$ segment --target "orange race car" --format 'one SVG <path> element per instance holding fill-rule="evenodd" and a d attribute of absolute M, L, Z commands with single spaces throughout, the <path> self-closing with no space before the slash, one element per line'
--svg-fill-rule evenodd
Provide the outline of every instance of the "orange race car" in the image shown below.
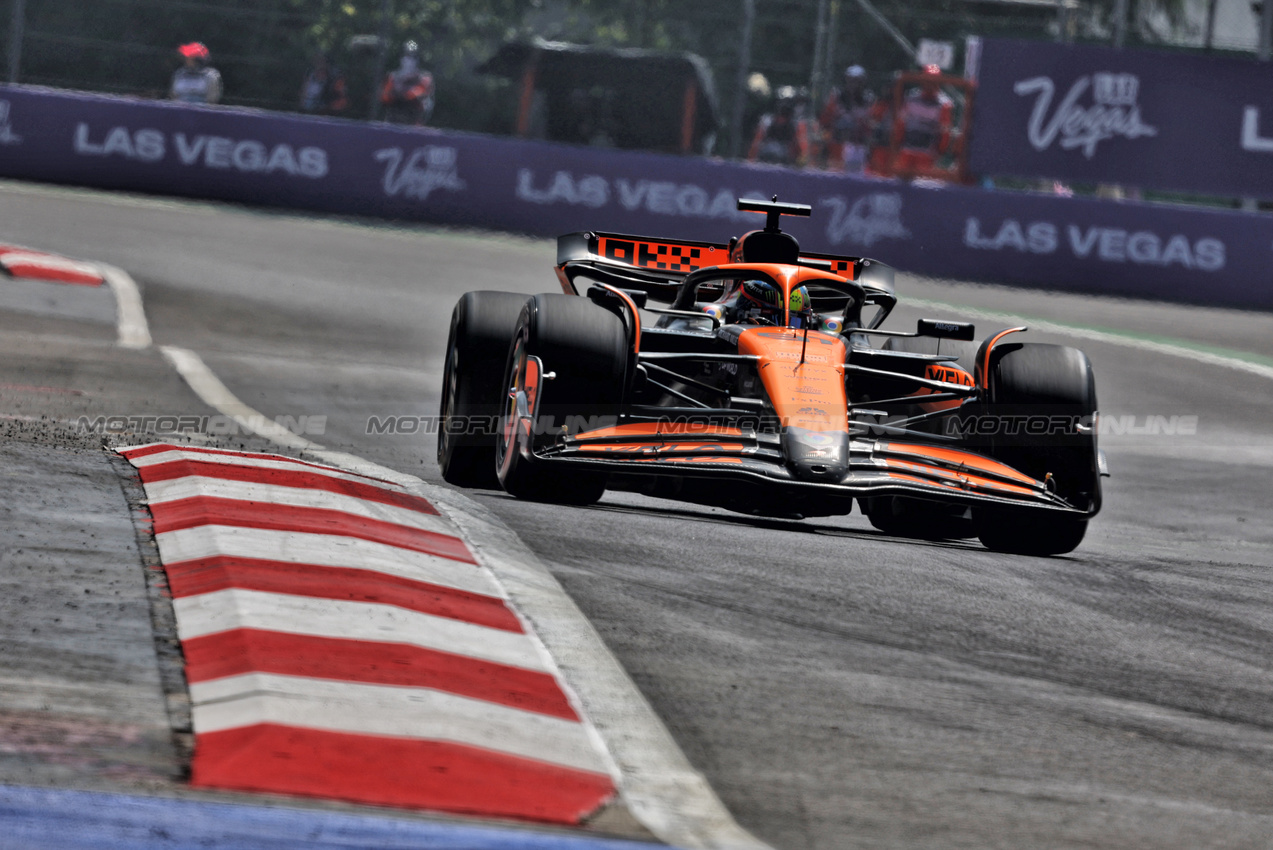
<path fill-rule="evenodd" d="M 442 393 L 438 456 L 444 479 L 462 487 L 501 487 L 518 498 L 580 505 L 596 502 L 609 487 L 767 516 L 796 518 L 848 514 L 855 500 L 874 526 L 890 534 L 931 538 L 978 537 L 991 550 L 1054 555 L 1075 549 L 1100 506 L 1104 459 L 1096 444 L 1094 377 L 1086 354 L 1070 347 L 1017 342 L 1021 327 L 995 331 L 978 342 L 971 324 L 921 319 L 915 332 L 880 329 L 896 301 L 892 268 L 873 260 L 805 252 L 779 227 L 780 215 L 810 216 L 811 207 L 779 201 L 739 200 L 738 209 L 767 214 L 766 227 L 720 244 L 587 232 L 560 237 L 556 270 L 564 295 L 467 292 L 453 312 Z"/>

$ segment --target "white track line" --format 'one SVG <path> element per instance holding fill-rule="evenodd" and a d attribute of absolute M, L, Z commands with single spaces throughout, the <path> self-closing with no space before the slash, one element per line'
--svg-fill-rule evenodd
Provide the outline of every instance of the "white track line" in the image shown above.
<path fill-rule="evenodd" d="M 533 624 L 533 636 L 560 670 L 592 723 L 586 727 L 600 735 L 602 747 L 618 764 L 620 794 L 631 813 L 661 841 L 691 850 L 771 850 L 737 824 L 702 774 L 691 765 L 661 720 L 588 620 L 553 575 L 508 527 L 483 507 L 457 491 L 426 484 L 423 480 L 342 452 L 329 451 L 266 420 L 234 396 L 193 351 L 166 346 L 160 349 L 200 398 L 223 415 L 268 427 L 251 430 L 281 445 L 301 449 L 306 458 L 398 484 L 436 504 L 459 526 L 481 564 L 489 569 L 512 601 L 517 612 Z"/>
<path fill-rule="evenodd" d="M 161 346 L 160 351 L 186 381 L 193 391 L 206 403 L 222 414 L 231 417 L 242 427 L 253 431 L 275 443 L 295 449 L 308 450 L 322 450 L 322 446 L 293 433 L 288 429 L 267 419 L 261 414 L 237 399 L 195 353 L 186 349 L 172 346 Z"/>
<path fill-rule="evenodd" d="M 142 349 L 150 347 L 152 342 L 139 290 L 134 280 L 125 272 L 115 267 L 98 263 L 96 267 L 110 288 L 116 300 L 118 344 L 123 348 Z"/>
<path fill-rule="evenodd" d="M 633 815 L 664 842 L 683 848 L 727 848 L 741 850 L 768 850 L 768 846 L 739 826 L 701 773 L 691 765 L 659 717 L 589 621 L 538 557 L 495 514 L 458 491 L 430 487 L 428 498 L 460 527 L 479 560 L 496 574 L 516 608 L 529 619 L 578 697 L 618 764 L 623 778 L 622 795 Z"/>
<path fill-rule="evenodd" d="M 903 303 L 907 306 L 949 310 L 968 317 L 1026 325 L 1032 330 L 1066 336 L 1179 357 L 1197 362 L 1243 372 L 1273 380 L 1273 367 L 1263 364 L 1190 347 L 1184 343 L 1180 345 L 1077 326 L 1046 321 L 1010 313 L 965 307 L 944 302 L 921 299 L 910 299 Z"/>

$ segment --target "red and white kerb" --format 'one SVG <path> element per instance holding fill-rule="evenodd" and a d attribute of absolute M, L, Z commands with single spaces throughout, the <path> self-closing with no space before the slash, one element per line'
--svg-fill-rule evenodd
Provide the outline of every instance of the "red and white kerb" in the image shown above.
<path fill-rule="evenodd" d="M 99 286 L 105 281 L 95 266 L 63 257 L 16 247 L 0 245 L 0 269 L 13 277 L 45 280 L 82 285 Z"/>
<path fill-rule="evenodd" d="M 190 689 L 195 737 L 192 783 L 199 786 L 326 797 L 365 803 L 576 823 L 614 796 L 615 786 L 597 737 L 568 697 L 552 661 L 450 524 L 428 501 L 388 482 L 282 456 L 155 444 L 118 450 L 139 470 L 154 521 L 154 532 L 170 586 Z"/>

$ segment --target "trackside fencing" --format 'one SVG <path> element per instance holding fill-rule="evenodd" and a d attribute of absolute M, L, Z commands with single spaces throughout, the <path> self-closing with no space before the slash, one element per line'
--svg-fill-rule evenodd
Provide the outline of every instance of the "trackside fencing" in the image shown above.
<path fill-rule="evenodd" d="M 569 146 L 542 142 L 234 109 L 202 107 L 0 85 L 0 176 L 104 188 L 504 230 L 545 236 L 590 229 L 719 241 L 762 222 L 762 218 L 735 210 L 736 197 L 771 197 L 814 205 L 814 217 L 783 223 L 808 249 L 872 256 L 910 272 L 972 280 L 1250 308 L 1273 308 L 1273 215 L 942 186 L 928 187 L 891 181 L 703 159 Z"/>

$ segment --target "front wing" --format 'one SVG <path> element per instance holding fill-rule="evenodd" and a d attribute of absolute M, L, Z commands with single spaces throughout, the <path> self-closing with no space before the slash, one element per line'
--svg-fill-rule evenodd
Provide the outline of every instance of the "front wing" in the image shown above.
<path fill-rule="evenodd" d="M 786 464 L 777 435 L 687 423 L 641 422 L 534 440 L 533 398 L 519 392 L 516 401 L 515 448 L 527 462 L 618 473 L 736 480 L 771 486 L 782 492 L 800 491 L 805 497 L 839 499 L 880 496 L 908 496 L 950 503 L 1015 505 L 1088 516 L 1051 491 L 1049 485 L 996 460 L 963 449 L 888 439 L 850 439 L 848 471 L 837 481 L 811 481 L 795 477 Z"/>

